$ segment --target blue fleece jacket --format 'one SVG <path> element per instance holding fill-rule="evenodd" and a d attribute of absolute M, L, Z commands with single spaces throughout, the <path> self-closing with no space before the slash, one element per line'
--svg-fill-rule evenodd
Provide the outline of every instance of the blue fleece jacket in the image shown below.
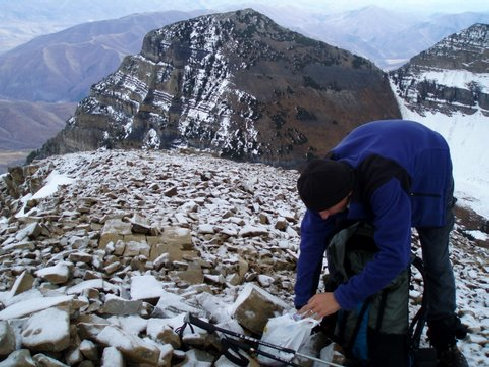
<path fill-rule="evenodd" d="M 441 135 L 416 122 L 399 120 L 372 121 L 353 130 L 332 151 L 329 159 L 346 162 L 354 168 L 356 181 L 351 201 L 347 211 L 322 221 L 317 212 L 307 209 L 301 225 L 301 239 L 295 290 L 295 305 L 300 308 L 316 292 L 320 275 L 323 255 L 329 241 L 341 228 L 340 223 L 362 220 L 369 222 L 374 228 L 374 239 L 379 250 L 363 271 L 335 290 L 335 297 L 343 309 L 352 309 L 361 301 L 385 287 L 403 270 L 409 265 L 410 257 L 411 227 L 438 227 L 446 224 L 447 193 L 453 183 L 451 158 L 448 145 Z"/>

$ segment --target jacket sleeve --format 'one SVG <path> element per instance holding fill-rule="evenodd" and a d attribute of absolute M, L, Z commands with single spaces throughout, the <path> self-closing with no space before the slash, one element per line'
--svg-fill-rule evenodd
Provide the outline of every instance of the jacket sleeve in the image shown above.
<path fill-rule="evenodd" d="M 333 224 L 331 220 L 322 220 L 317 213 L 307 210 L 301 224 L 301 234 L 300 251 L 297 266 L 297 275 L 295 289 L 295 306 L 299 308 L 306 304 L 309 299 L 316 293 L 321 272 L 323 256 L 326 246 L 326 239 L 333 229 Z"/>
<path fill-rule="evenodd" d="M 342 308 L 351 309 L 366 298 L 384 288 L 395 279 L 398 274 L 408 266 L 410 259 L 411 221 L 411 207 L 410 198 L 397 179 L 391 179 L 372 193 L 370 201 L 373 216 L 374 240 L 379 250 L 361 273 L 353 277 L 346 283 L 340 286 L 335 292 L 335 297 Z"/>

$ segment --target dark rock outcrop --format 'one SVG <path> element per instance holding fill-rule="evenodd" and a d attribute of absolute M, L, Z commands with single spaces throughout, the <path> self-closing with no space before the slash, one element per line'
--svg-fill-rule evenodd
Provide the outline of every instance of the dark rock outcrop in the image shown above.
<path fill-rule="evenodd" d="M 386 74 L 369 62 L 346 51 L 319 41 L 312 40 L 282 27 L 260 13 L 249 9 L 230 13 L 203 16 L 171 25 L 146 34 L 140 55 L 125 58 L 118 71 L 93 86 L 89 97 L 81 101 L 75 115 L 60 134 L 49 141 L 30 158 L 44 157 L 50 154 L 94 149 L 100 147 L 135 148 L 164 148 L 183 145 L 209 150 L 228 158 L 288 166 L 295 166 L 310 156 L 321 156 L 353 128 L 369 120 L 401 117 Z"/>
<path fill-rule="evenodd" d="M 459 111 L 465 114 L 471 115 L 480 110 L 483 115 L 489 117 L 489 95 L 487 87 L 486 76 L 489 71 L 489 24 L 474 24 L 473 26 L 447 37 L 432 47 L 422 52 L 401 68 L 390 74 L 398 93 L 407 103 L 407 107 L 422 114 L 427 111 L 449 114 Z"/>

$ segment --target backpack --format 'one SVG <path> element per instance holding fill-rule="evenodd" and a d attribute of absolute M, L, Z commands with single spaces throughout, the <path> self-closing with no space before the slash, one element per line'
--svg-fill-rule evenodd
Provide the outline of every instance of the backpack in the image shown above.
<path fill-rule="evenodd" d="M 335 316 L 334 321 L 328 320 L 330 331 L 330 337 L 343 349 L 343 353 L 348 360 L 349 366 L 369 366 L 396 367 L 420 365 L 426 365 L 417 362 L 419 354 L 419 341 L 425 322 L 426 311 L 425 298 L 413 321 L 409 325 L 409 294 L 410 266 L 403 271 L 385 288 L 361 302 L 352 310 L 339 310 Z M 323 278 L 325 291 L 333 291 L 341 284 L 346 282 L 352 277 L 362 271 L 378 250 L 373 239 L 373 227 L 363 222 L 358 222 L 337 233 L 331 240 L 327 250 L 329 274 Z M 422 271 L 422 262 L 420 258 L 413 258 L 413 265 Z"/>

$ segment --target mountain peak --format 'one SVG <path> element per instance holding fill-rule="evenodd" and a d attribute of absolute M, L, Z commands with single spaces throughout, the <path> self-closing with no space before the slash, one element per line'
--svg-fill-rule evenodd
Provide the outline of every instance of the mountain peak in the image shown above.
<path fill-rule="evenodd" d="M 165 148 L 184 145 L 212 151 L 229 158 L 290 166 L 301 164 L 308 156 L 323 155 L 343 136 L 353 128 L 368 120 L 400 117 L 398 107 L 384 73 L 371 63 L 344 50 L 304 36 L 280 26 L 269 18 L 250 8 L 226 13 L 207 15 L 176 23 L 151 31 L 145 36 L 140 54 L 125 59 L 118 71 L 93 86 L 89 97 L 82 101 L 74 117 L 56 139 L 47 143 L 39 154 L 66 152 L 101 147 L 122 147 Z"/>
<path fill-rule="evenodd" d="M 459 32 L 453 34 L 445 38 L 416 57 L 411 61 L 420 64 L 435 64 L 446 69 L 457 70 L 461 69 L 473 72 L 480 73 L 487 72 L 488 68 L 489 54 L 489 24 L 477 23 Z"/>
<path fill-rule="evenodd" d="M 182 45 L 188 45 L 192 48 L 196 48 L 201 50 L 214 51 L 220 48 L 231 53 L 236 53 L 245 59 L 248 52 L 248 58 L 257 53 L 263 56 L 263 50 L 259 48 L 245 52 L 248 42 L 253 39 L 272 39 L 279 42 L 288 41 L 295 41 L 299 39 L 305 39 L 305 37 L 281 26 L 266 16 L 250 8 L 230 12 L 204 15 L 161 28 L 147 34 L 143 43 L 142 55 L 155 61 L 161 56 L 152 54 L 151 49 L 148 49 L 147 44 L 155 42 L 158 38 L 161 46 L 167 43 L 174 43 L 180 40 Z M 310 43 L 319 42 L 308 39 Z"/>

